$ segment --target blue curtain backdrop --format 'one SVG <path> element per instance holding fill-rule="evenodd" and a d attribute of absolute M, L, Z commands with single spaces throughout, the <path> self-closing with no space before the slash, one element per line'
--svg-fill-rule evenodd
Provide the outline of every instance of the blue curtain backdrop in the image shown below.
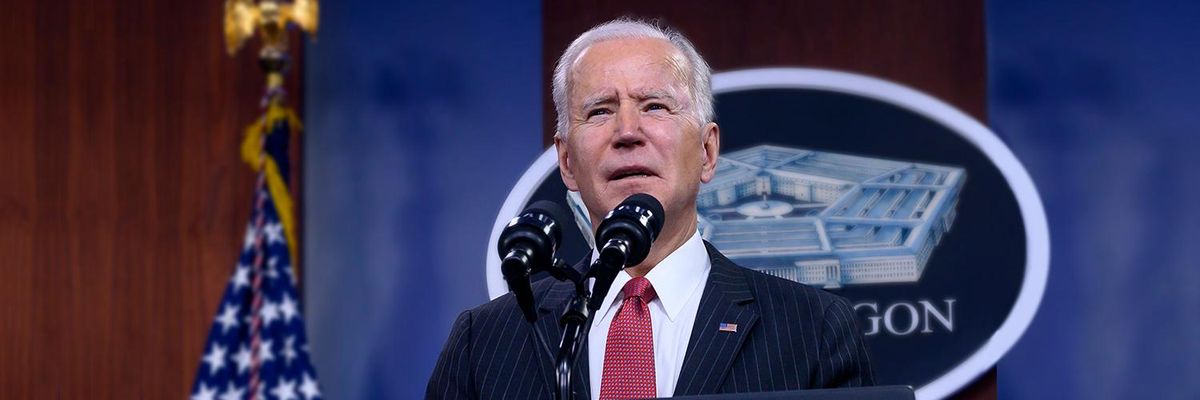
<path fill-rule="evenodd" d="M 990 123 L 1028 168 L 1044 199 L 1052 238 L 1052 258 L 1047 292 L 1031 328 L 1000 364 L 998 381 L 1001 399 L 1065 398 L 1070 399 L 1200 399 L 1200 220 L 1200 134 L 1200 108 L 1197 96 L 1200 85 L 1200 3 L 1189 1 L 1143 2 L 1102 0 L 1082 2 L 994 1 L 987 3 Z"/>
<path fill-rule="evenodd" d="M 322 2 L 322 28 L 316 43 L 306 46 L 306 122 L 304 166 L 304 287 L 312 354 L 328 399 L 419 399 L 456 313 L 487 300 L 484 276 L 484 255 L 491 224 L 510 187 L 540 151 L 542 107 L 540 2 L 533 1 L 399 2 L 391 1 L 347 0 Z"/>
<path fill-rule="evenodd" d="M 486 301 L 483 260 L 490 227 L 508 189 L 540 151 L 542 103 L 540 2 L 464 2 L 417 4 L 371 0 L 346 0 L 322 4 L 322 29 L 318 42 L 307 47 L 304 228 L 305 292 L 313 358 L 329 399 L 419 398 L 456 313 Z M 1195 93 L 1200 89 L 1200 4 L 1193 2 L 1143 2 L 1104 0 L 1084 2 L 988 1 L 989 122 L 1029 169 L 1046 203 L 1052 238 L 1051 275 L 1041 310 L 1026 335 L 1000 363 L 999 396 L 1006 399 L 1200 398 L 1200 267 L 1200 236 L 1199 137 L 1200 115 Z"/>

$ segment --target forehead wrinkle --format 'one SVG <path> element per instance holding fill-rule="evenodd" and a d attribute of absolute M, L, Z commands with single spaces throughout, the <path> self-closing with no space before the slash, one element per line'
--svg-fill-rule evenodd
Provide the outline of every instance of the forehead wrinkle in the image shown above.
<path fill-rule="evenodd" d="M 610 90 L 607 90 L 603 92 L 586 97 L 582 103 L 582 107 L 581 108 L 586 110 L 598 105 L 614 102 L 616 97 L 614 93 Z"/>
<path fill-rule="evenodd" d="M 636 89 L 630 92 L 630 96 L 636 100 L 659 99 L 666 99 L 674 101 L 679 101 L 674 94 L 667 90 L 658 88 L 648 88 L 646 89 Z"/>
<path fill-rule="evenodd" d="M 690 93 L 687 70 L 690 64 L 680 49 L 676 48 L 670 41 L 657 38 L 614 38 L 593 43 L 580 51 L 567 69 L 566 85 L 568 102 L 571 97 L 570 92 L 578 89 L 576 80 L 583 71 L 581 67 L 586 56 L 592 51 L 594 46 L 610 41 L 632 39 L 637 40 L 646 39 L 659 41 L 667 45 L 665 54 L 661 54 L 643 62 L 640 66 L 645 67 L 652 67 L 658 65 L 665 65 L 666 69 L 675 82 L 668 82 L 670 89 L 681 89 L 686 93 Z M 639 101 L 656 98 L 669 99 L 684 107 L 690 107 L 692 102 L 690 94 L 676 97 L 671 90 L 661 89 L 647 89 L 641 90 L 635 89 L 630 91 L 629 96 Z M 609 92 L 610 93 L 597 94 L 586 97 L 580 109 L 587 109 L 602 104 L 619 101 L 620 94 Z M 607 73 L 603 67 L 595 71 L 596 66 L 590 66 L 594 73 Z"/>

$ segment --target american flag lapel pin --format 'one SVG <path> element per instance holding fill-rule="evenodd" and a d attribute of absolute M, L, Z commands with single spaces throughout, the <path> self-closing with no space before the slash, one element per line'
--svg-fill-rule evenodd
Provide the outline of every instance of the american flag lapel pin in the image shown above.
<path fill-rule="evenodd" d="M 720 323 L 718 328 L 720 332 L 727 332 L 736 333 L 737 331 L 737 324 L 725 323 Z"/>

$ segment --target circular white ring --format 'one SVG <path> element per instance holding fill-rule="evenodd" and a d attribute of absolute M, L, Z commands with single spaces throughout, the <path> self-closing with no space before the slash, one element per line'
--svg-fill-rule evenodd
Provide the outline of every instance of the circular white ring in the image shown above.
<path fill-rule="evenodd" d="M 1011 348 L 1029 326 L 1040 304 L 1048 276 L 1050 249 L 1048 226 L 1043 206 L 1031 177 L 1009 148 L 987 127 L 949 104 L 909 87 L 880 79 L 846 72 L 807 68 L 761 68 L 715 73 L 711 79 L 714 94 L 760 89 L 813 89 L 851 94 L 893 104 L 929 118 L 953 130 L 979 149 L 996 165 L 1015 194 L 1024 223 L 1026 240 L 1026 267 L 1021 290 L 1012 310 L 997 331 L 974 354 L 942 376 L 915 390 L 918 400 L 941 399 L 959 390 L 990 368 Z M 516 215 L 550 173 L 557 171 L 557 152 L 551 147 L 544 152 L 525 173 L 510 192 L 494 224 L 487 251 L 487 278 L 490 297 L 494 299 L 507 292 L 507 287 L 500 273 L 495 244 L 505 223 Z"/>

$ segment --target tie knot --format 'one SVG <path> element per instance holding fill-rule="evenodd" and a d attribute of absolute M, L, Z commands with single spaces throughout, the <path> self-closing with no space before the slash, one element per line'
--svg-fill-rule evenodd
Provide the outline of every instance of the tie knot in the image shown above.
<path fill-rule="evenodd" d="M 637 297 L 641 299 L 644 303 L 648 303 L 656 298 L 656 293 L 649 280 L 644 277 L 636 277 L 626 283 L 622 290 L 622 291 L 626 298 Z"/>

